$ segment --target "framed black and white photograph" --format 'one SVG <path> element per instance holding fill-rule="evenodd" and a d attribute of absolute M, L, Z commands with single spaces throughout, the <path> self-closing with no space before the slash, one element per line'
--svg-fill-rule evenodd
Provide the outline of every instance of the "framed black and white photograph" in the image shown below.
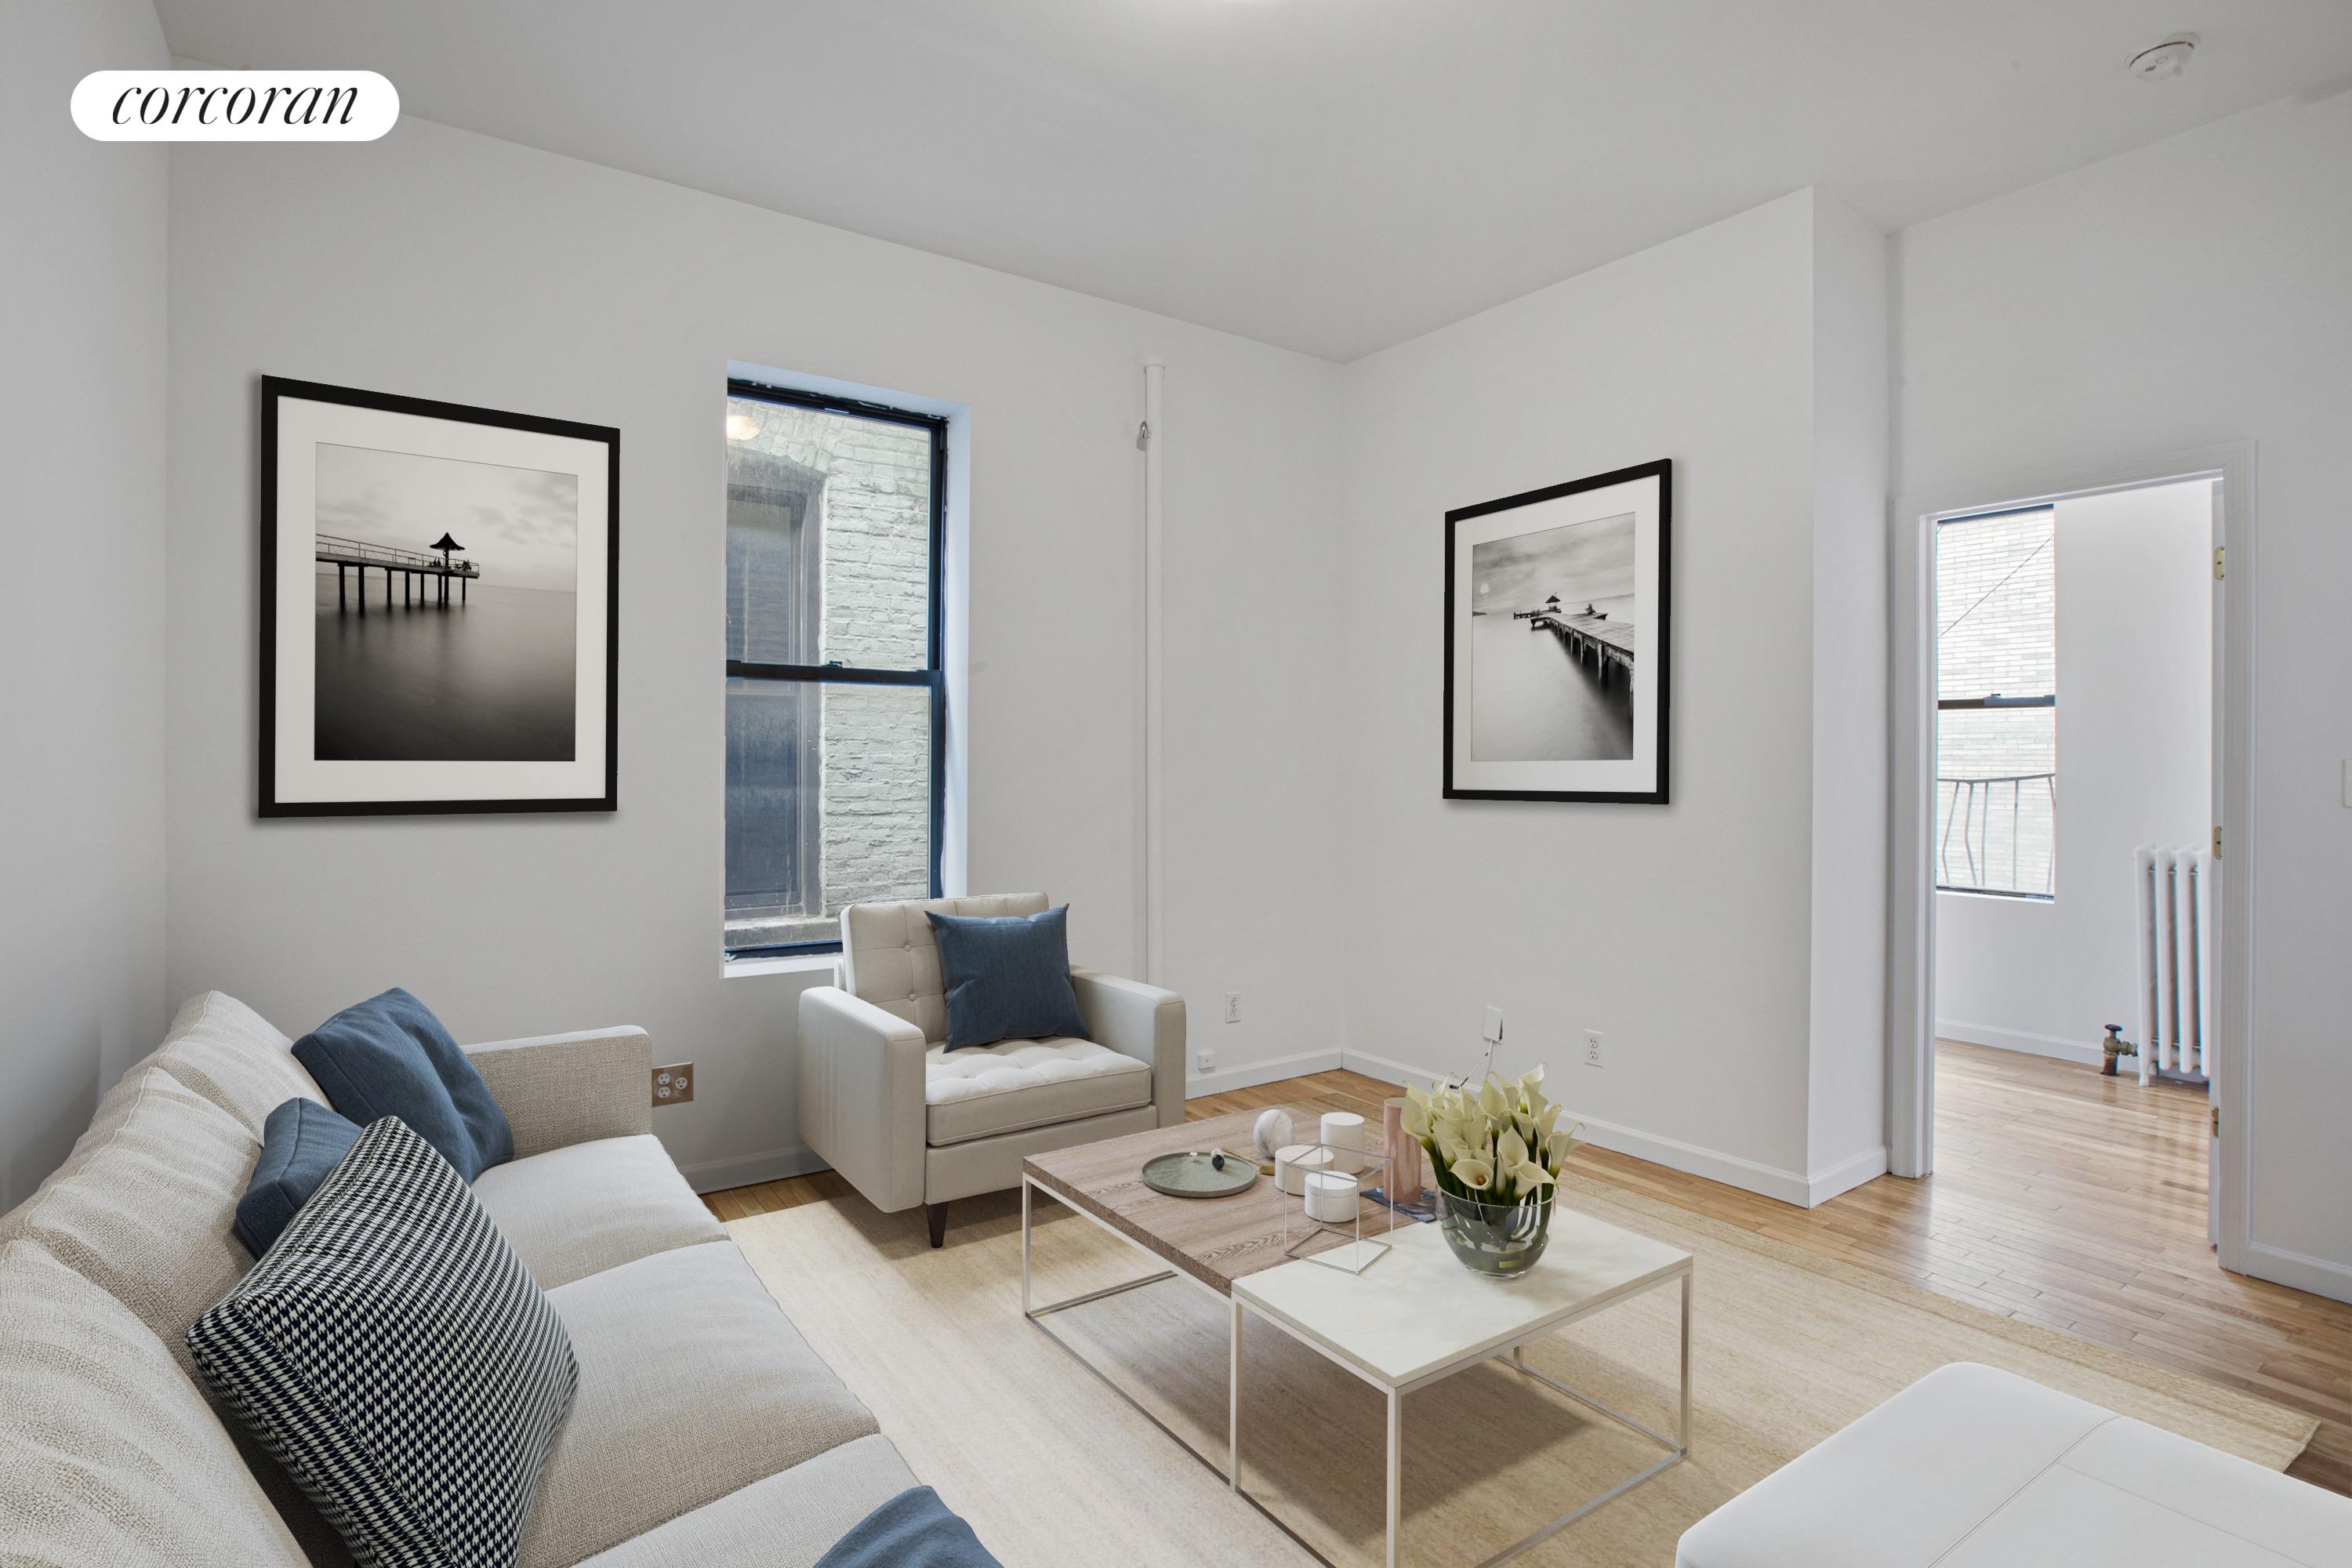
<path fill-rule="evenodd" d="M 1446 798 L 1667 803 L 1668 634 L 1671 460 L 1661 460 L 1452 510 L 1446 514 L 1443 793 Z"/>
<path fill-rule="evenodd" d="M 614 810 L 616 806 L 618 432 L 614 428 L 273 377 L 262 378 L 259 815 L 268 816 Z"/>

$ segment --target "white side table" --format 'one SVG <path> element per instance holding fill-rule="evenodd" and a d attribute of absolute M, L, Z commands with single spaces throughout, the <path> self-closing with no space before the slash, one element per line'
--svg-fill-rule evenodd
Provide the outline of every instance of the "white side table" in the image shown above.
<path fill-rule="evenodd" d="M 1435 1222 L 1396 1230 L 1390 1253 L 1360 1277 L 1305 1259 L 1244 1276 L 1232 1286 L 1237 1313 L 1257 1314 L 1387 1394 L 1385 1562 L 1399 1565 L 1402 1416 L 1404 1395 L 1493 1357 L 1664 1447 L 1665 1457 L 1567 1511 L 1480 1566 L 1487 1568 L 1526 1550 L 1683 1459 L 1689 1452 L 1693 1255 L 1563 1207 L 1555 1212 L 1546 1255 L 1526 1277 L 1506 1282 L 1475 1277 L 1453 1257 Z M 1524 1344 L 1580 1319 L 1675 1280 L 1682 1282 L 1677 1434 L 1671 1438 L 1524 1363 Z M 1241 1490 L 1238 1441 L 1242 1350 L 1237 1333 L 1233 1350 L 1233 1417 L 1236 1434 L 1230 1484 Z"/>

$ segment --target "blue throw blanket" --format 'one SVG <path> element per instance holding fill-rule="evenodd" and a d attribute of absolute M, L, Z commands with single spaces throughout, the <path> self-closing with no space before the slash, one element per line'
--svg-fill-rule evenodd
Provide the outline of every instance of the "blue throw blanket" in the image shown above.
<path fill-rule="evenodd" d="M 849 1531 L 819 1561 L 814 1568 L 1003 1568 L 963 1520 L 948 1510 L 931 1488 L 920 1486 L 898 1494 Z"/>

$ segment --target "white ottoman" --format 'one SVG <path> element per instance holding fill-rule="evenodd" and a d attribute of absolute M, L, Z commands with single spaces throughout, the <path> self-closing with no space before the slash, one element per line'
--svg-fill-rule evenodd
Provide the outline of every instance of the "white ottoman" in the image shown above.
<path fill-rule="evenodd" d="M 2352 1568 L 2352 1500 L 1991 1367 L 1958 1363 L 1933 1373 L 1699 1521 L 1679 1542 L 1679 1568 Z"/>

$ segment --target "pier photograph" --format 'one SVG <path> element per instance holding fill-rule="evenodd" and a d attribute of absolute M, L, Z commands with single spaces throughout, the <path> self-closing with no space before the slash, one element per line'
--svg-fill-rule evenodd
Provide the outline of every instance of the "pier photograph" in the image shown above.
<path fill-rule="evenodd" d="M 1480 760 L 1536 761 L 1630 759 L 1633 754 L 1633 517 L 1629 513 L 1477 544 L 1472 552 L 1475 618 L 1469 671 L 1472 754 Z"/>
<path fill-rule="evenodd" d="M 322 442 L 316 447 L 314 755 L 320 761 L 564 761 L 574 756 L 579 486 L 576 475 Z"/>
<path fill-rule="evenodd" d="M 1446 513 L 1444 794 L 1449 798 L 1580 800 L 1664 805 L 1665 797 L 1670 462 L 1661 460 L 1452 510 Z"/>
<path fill-rule="evenodd" d="M 610 426 L 263 375 L 262 491 L 258 815 L 263 816 L 614 810 L 617 802 L 618 431 Z"/>

